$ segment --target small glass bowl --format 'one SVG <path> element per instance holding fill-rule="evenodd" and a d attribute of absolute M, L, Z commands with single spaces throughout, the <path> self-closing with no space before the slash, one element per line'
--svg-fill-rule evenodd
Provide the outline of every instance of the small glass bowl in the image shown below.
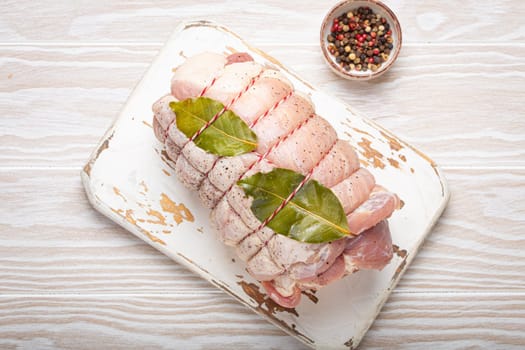
<path fill-rule="evenodd" d="M 402 34 L 400 24 L 396 16 L 386 5 L 379 1 L 375 0 L 346 0 L 337 4 L 329 10 L 322 22 L 320 33 L 320 43 L 322 52 L 325 60 L 331 69 L 338 75 L 344 78 L 354 80 L 368 80 L 379 76 L 386 72 L 392 65 L 398 56 L 402 45 Z M 369 7 L 375 13 L 385 18 L 390 25 L 391 35 L 393 39 L 393 48 L 390 53 L 388 59 L 374 72 L 369 69 L 365 71 L 345 70 L 340 64 L 336 62 L 336 57 L 329 52 L 327 47 L 329 43 L 327 37 L 331 32 L 333 20 L 342 14 L 360 7 Z"/>

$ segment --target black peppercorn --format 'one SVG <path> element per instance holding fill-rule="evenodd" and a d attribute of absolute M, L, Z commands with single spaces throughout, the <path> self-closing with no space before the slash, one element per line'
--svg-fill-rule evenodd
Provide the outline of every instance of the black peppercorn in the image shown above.
<path fill-rule="evenodd" d="M 327 50 L 336 57 L 336 62 L 345 70 L 367 71 L 368 70 L 377 71 L 388 58 L 394 44 L 391 27 L 386 18 L 376 14 L 370 7 L 362 7 L 343 13 L 333 20 L 332 28 L 330 34 L 326 37 L 328 44 Z"/>

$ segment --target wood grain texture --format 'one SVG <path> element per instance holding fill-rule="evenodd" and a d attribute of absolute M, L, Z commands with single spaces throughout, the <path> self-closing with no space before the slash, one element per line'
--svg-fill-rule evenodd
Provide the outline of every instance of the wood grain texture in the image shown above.
<path fill-rule="evenodd" d="M 91 209 L 80 185 L 79 170 L 163 44 L 180 21 L 190 19 L 213 20 L 226 25 L 254 45 L 271 54 L 321 90 L 332 93 L 424 151 L 443 166 L 452 194 L 450 204 L 362 342 L 360 349 L 461 349 L 468 348 L 521 349 L 525 343 L 525 240 L 522 233 L 525 222 L 525 115 L 522 96 L 525 89 L 525 2 L 516 0 L 466 0 L 458 4 L 426 1 L 384 0 L 398 14 L 403 30 L 404 45 L 398 62 L 381 79 L 363 83 L 346 82 L 333 75 L 323 62 L 317 45 L 320 20 L 336 0 L 326 1 L 245 1 L 75 1 L 4 1 L 0 15 L 0 227 L 0 349 L 247 349 L 304 349 L 303 345 Z"/>
<path fill-rule="evenodd" d="M 0 297 L 0 346 L 4 349 L 33 348 L 64 349 L 91 349 L 95 348 L 130 349 L 303 349 L 305 346 L 255 315 L 226 295 L 201 293 L 196 295 L 183 294 L 137 296 L 133 295 L 112 296 L 108 295 L 6 296 Z M 476 299 L 465 305 L 465 299 L 473 294 L 451 293 L 431 293 L 427 294 L 395 293 L 390 299 L 363 340 L 360 349 L 419 349 L 431 345 L 436 349 L 463 349 L 469 347 L 500 349 L 522 349 L 525 325 L 525 295 L 489 293 L 476 294 Z"/>
<path fill-rule="evenodd" d="M 380 79 L 365 83 L 344 81 L 334 75 L 324 63 L 315 46 L 303 46 L 290 48 L 274 45 L 262 45 L 262 49 L 274 56 L 323 91 L 333 94 L 424 151 L 430 152 L 433 159 L 442 166 L 525 166 L 525 117 L 522 105 L 522 88 L 525 84 L 525 47 L 509 48 L 494 46 L 452 47 L 421 45 L 407 46 L 396 65 Z M 0 86 L 0 112 L 5 116 L 0 135 L 0 166 L 82 166 L 104 132 L 118 114 L 130 93 L 158 51 L 157 47 L 126 47 L 13 46 L 0 48 L 2 70 L 7 77 Z M 453 56 L 453 62 L 445 62 Z"/>
<path fill-rule="evenodd" d="M 523 349 L 525 333 L 525 296 L 522 292 L 518 294 L 504 293 L 429 293 L 425 294 L 399 293 L 393 294 L 379 315 L 374 324 L 361 343 L 360 349 L 421 349 L 425 348 L 440 349 L 488 349 Z"/>
<path fill-rule="evenodd" d="M 53 41 L 78 40 L 98 42 L 103 41 L 164 42 L 180 21 L 190 19 L 200 19 L 211 20 L 228 25 L 242 36 L 254 43 L 279 42 L 285 44 L 318 42 L 320 24 L 327 10 L 339 1 L 301 1 L 300 5 L 292 1 L 265 0 L 231 1 L 220 2 L 208 0 L 196 2 L 182 1 L 129 2 L 124 0 L 105 2 L 88 1 L 78 2 L 73 6 L 67 2 L 47 0 L 39 2 L 39 7 L 30 1 L 4 0 L 4 10 L 0 18 L 0 41 L 20 42 L 29 41 Z M 461 1 L 461 5 L 392 0 L 384 0 L 398 16 L 401 23 L 405 42 L 496 42 L 507 41 L 522 42 L 525 37 L 525 28 L 521 19 L 525 17 L 525 4 L 515 0 L 502 0 L 498 1 L 478 0 Z M 29 16 L 37 21 L 25 20 Z"/>
<path fill-rule="evenodd" d="M 116 296 L 104 295 L 30 296 L 0 296 L 0 349 L 38 348 L 59 349 L 221 349 L 303 349 L 304 345 L 267 322 L 225 294 L 214 294 L 200 293 L 195 295 L 189 294 L 151 295 L 147 296 L 125 295 Z"/>
<path fill-rule="evenodd" d="M 0 170 L 0 201 L 17 208 L 15 212 L 1 211 L 2 233 L 0 237 L 1 293 L 126 293 L 130 290 L 140 293 L 174 293 L 191 290 L 213 292 L 214 288 L 116 225 L 93 210 L 85 199 L 78 176 L 79 170 L 28 170 Z M 525 238 L 520 234 L 525 224 L 525 210 L 519 198 L 525 198 L 525 170 L 502 174 L 499 170 L 447 170 L 446 174 L 453 195 L 448 208 L 396 289 L 400 291 L 434 292 L 465 291 L 525 291 L 525 281 L 522 277 L 525 266 Z M 217 239 L 212 232 L 207 232 L 211 239 Z M 68 203 L 65 211 L 63 203 Z M 496 233 L 493 228 L 500 228 Z"/>

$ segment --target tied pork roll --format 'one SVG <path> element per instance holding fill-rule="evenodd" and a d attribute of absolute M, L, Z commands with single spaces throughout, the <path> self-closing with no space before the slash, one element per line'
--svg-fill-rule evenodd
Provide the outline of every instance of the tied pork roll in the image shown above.
<path fill-rule="evenodd" d="M 299 303 L 302 290 L 318 289 L 360 269 L 381 269 L 392 259 L 392 244 L 387 219 L 399 205 L 398 197 L 375 183 L 373 175 L 360 165 L 357 153 L 346 141 L 338 139 L 335 130 L 325 119 L 315 113 L 314 106 L 308 97 L 295 90 L 290 81 L 279 71 L 257 63 L 248 54 L 240 53 L 228 56 L 206 52 L 189 58 L 175 70 L 171 83 L 170 93 L 160 98 L 153 106 L 155 135 L 164 145 L 168 155 L 174 163 L 177 177 L 188 188 L 197 191 L 203 205 L 211 209 L 210 217 L 222 242 L 235 248 L 238 256 L 246 263 L 248 272 L 261 283 L 271 298 L 283 307 L 294 307 Z M 351 235 L 333 241 L 320 243 L 304 243 L 274 232 L 252 212 L 253 199 L 236 182 L 259 173 L 267 174 L 276 169 L 288 169 L 316 181 L 330 190 L 338 199 L 345 213 Z M 206 97 L 219 102 L 225 106 L 221 114 L 226 110 L 234 112 L 257 136 L 257 147 L 248 153 L 232 156 L 219 156 L 200 147 L 177 127 L 176 115 L 169 103 L 198 98 Z"/>

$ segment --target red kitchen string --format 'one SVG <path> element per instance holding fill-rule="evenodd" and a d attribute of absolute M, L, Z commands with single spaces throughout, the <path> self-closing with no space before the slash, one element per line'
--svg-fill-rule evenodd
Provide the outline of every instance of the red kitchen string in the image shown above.
<path fill-rule="evenodd" d="M 257 232 L 263 228 L 283 209 L 286 204 L 290 202 L 297 193 L 311 177 L 315 170 L 331 151 L 335 147 L 337 140 L 335 141 L 330 148 L 312 168 L 305 176 L 305 177 L 297 187 L 281 204 L 272 214 L 253 231 L 251 232 L 241 240 L 241 242 L 248 237 Z M 260 252 L 261 249 L 266 246 L 271 239 L 276 234 L 274 233 L 271 237 L 267 239 L 261 247 L 252 255 L 248 259 L 248 260 Z"/>
<path fill-rule="evenodd" d="M 308 122 L 313 116 L 313 114 L 306 118 L 300 123 L 289 133 L 282 138 L 276 143 L 270 147 L 267 151 L 259 156 L 256 161 L 251 164 L 244 173 L 239 176 L 237 180 L 233 183 L 229 187 L 222 195 L 217 202 L 217 205 L 224 197 L 233 187 L 236 183 L 244 177 L 246 173 L 250 171 L 253 167 L 259 163 L 264 159 L 275 149 L 285 141 Z"/>
<path fill-rule="evenodd" d="M 293 93 L 293 91 L 290 91 L 288 94 L 278 101 L 264 113 L 255 119 L 249 126 L 251 128 L 253 128 L 259 121 L 267 116 L 277 108 L 289 98 Z"/>
<path fill-rule="evenodd" d="M 250 89 L 261 76 L 263 71 L 262 71 L 250 80 L 250 83 L 243 89 L 225 106 L 217 113 L 207 122 L 189 139 L 185 143 L 181 148 L 180 155 L 184 156 L 183 152 L 185 148 L 189 143 L 193 141 L 224 113 L 227 110 L 246 92 Z M 199 96 L 200 97 L 215 83 L 216 79 L 214 78 L 209 85 L 209 86 L 204 88 Z M 176 119 L 168 126 L 166 133 L 168 133 L 169 129 Z M 217 158 L 212 166 L 214 166 L 218 159 Z"/>
<path fill-rule="evenodd" d="M 214 85 L 217 79 L 217 77 L 214 77 L 209 84 L 204 87 L 198 96 L 198 97 L 202 97 L 207 91 L 210 88 Z M 166 129 L 165 134 L 166 139 L 168 136 L 169 131 L 172 125 L 176 122 L 176 118 L 174 118 L 174 120 L 170 123 Z"/>
<path fill-rule="evenodd" d="M 289 98 L 293 93 L 293 91 L 292 91 L 286 95 L 281 99 L 278 101 L 271 107 L 265 112 L 258 117 L 249 125 L 250 129 L 254 127 L 258 122 L 267 116 L 277 108 Z M 214 168 L 217 163 L 221 158 L 222 157 L 217 157 L 212 165 L 210 169 L 205 175 L 205 177 L 208 177 L 208 175 Z M 202 186 L 202 181 L 201 184 Z M 212 185 L 215 187 L 213 184 Z"/>
<path fill-rule="evenodd" d="M 202 97 L 207 91 L 210 88 L 214 85 L 217 79 L 217 77 L 214 77 L 211 82 L 211 83 L 204 87 L 200 94 L 199 93 L 198 97 Z"/>
<path fill-rule="evenodd" d="M 184 148 L 188 143 L 193 141 L 222 115 L 226 111 L 246 92 L 251 88 L 260 77 L 262 73 L 262 70 L 258 75 L 252 78 L 249 84 L 243 89 L 226 105 L 207 122 L 189 139 L 183 147 Z"/>
<path fill-rule="evenodd" d="M 268 218 L 263 221 L 255 231 L 255 232 L 263 228 L 289 203 L 312 176 L 314 171 L 330 152 L 337 142 L 337 139 L 329 149 L 319 160 L 308 172 L 303 179 L 295 189 L 289 195 L 274 211 Z"/>

